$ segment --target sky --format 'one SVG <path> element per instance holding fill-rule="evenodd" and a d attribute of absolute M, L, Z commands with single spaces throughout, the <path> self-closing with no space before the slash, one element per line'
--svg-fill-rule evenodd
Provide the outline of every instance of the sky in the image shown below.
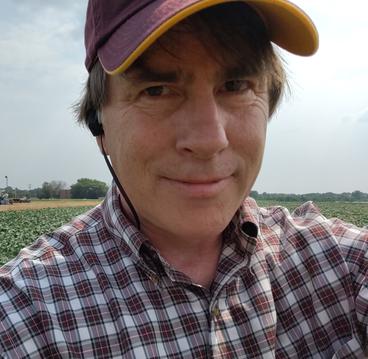
<path fill-rule="evenodd" d="M 2 0 L 0 20 L 0 188 L 5 186 L 5 175 L 10 186 L 24 189 L 39 187 L 46 181 L 63 181 L 70 186 L 83 176 L 111 183 L 111 177 L 93 138 L 87 130 L 76 124 L 71 108 L 80 96 L 87 74 L 84 65 L 84 50 L 83 37 L 86 0 Z M 262 192 L 299 193 L 322 192 L 350 192 L 357 190 L 368 192 L 368 41 L 367 0 L 295 0 L 294 2 L 309 14 L 318 28 L 320 37 L 320 48 L 315 56 L 304 58 L 279 51 L 286 64 L 290 89 L 278 111 L 269 124 L 265 154 L 261 171 L 253 189 Z"/>

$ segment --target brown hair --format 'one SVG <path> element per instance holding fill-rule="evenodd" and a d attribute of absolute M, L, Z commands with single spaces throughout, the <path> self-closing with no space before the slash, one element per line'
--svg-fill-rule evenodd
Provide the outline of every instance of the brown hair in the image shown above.
<path fill-rule="evenodd" d="M 234 62 L 245 65 L 251 74 L 264 76 L 267 82 L 269 98 L 269 108 L 270 118 L 275 111 L 283 93 L 286 82 L 285 72 L 280 58 L 275 52 L 271 43 L 264 23 L 255 11 L 247 4 L 234 2 L 211 7 L 195 14 L 186 19 L 171 31 L 165 34 L 165 38 L 170 38 L 171 33 L 175 33 L 176 29 L 193 32 L 198 36 L 202 43 L 216 60 L 223 63 Z M 100 110 L 106 98 L 106 74 L 98 60 L 90 72 L 81 100 L 74 107 L 78 122 L 88 125 L 89 114 Z M 165 42 L 159 39 L 156 44 L 165 48 Z"/>

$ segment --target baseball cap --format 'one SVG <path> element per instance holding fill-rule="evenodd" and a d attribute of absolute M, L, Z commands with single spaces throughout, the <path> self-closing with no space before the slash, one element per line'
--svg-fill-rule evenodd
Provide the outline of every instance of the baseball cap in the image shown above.
<path fill-rule="evenodd" d="M 234 2 L 234 0 L 89 0 L 87 10 L 85 32 L 86 57 L 85 64 L 89 72 L 98 58 L 106 72 L 113 75 L 124 72 L 133 62 L 163 34 L 173 26 L 187 17 L 206 8 L 220 4 Z M 291 53 L 303 56 L 313 55 L 318 50 L 318 32 L 312 21 L 306 13 L 294 4 L 286 0 L 237 0 L 237 2 L 244 2 L 253 8 L 260 16 L 264 22 L 272 42 Z"/>

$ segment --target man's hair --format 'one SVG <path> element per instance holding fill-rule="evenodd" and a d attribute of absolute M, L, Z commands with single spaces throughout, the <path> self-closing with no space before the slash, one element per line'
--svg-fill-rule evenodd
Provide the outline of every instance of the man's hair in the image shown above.
<path fill-rule="evenodd" d="M 270 118 L 275 111 L 282 97 L 286 82 L 285 70 L 282 65 L 280 57 L 276 53 L 271 43 L 264 23 L 257 13 L 248 5 L 239 2 L 214 6 L 201 11 L 189 17 L 158 40 L 154 46 L 160 46 L 168 51 L 166 44 L 170 44 L 170 37 L 175 35 L 176 31 L 185 31 L 195 34 L 202 44 L 217 61 L 223 64 L 234 63 L 245 67 L 249 74 L 259 76 L 266 80 L 269 98 L 269 112 Z M 107 97 L 106 90 L 106 83 L 107 75 L 97 60 L 88 77 L 81 99 L 74 107 L 77 120 L 81 123 L 88 125 L 88 118 L 91 113 L 100 111 Z M 139 63 L 139 59 L 135 61 Z"/>

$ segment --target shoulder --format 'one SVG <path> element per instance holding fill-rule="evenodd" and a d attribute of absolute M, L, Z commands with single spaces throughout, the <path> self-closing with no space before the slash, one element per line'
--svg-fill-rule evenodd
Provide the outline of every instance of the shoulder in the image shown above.
<path fill-rule="evenodd" d="M 308 201 L 291 213 L 284 207 L 259 208 L 259 227 L 258 257 L 270 279 L 271 287 L 280 326 L 286 329 L 292 324 L 296 333 L 301 328 L 307 328 L 312 323 L 308 320 L 313 316 L 313 327 L 309 327 L 312 332 L 319 330 L 332 340 L 343 341 L 344 337 L 353 339 L 340 350 L 347 350 L 350 342 L 363 347 L 367 340 L 368 286 L 368 230 L 344 222 L 338 219 L 330 219 L 325 217 L 314 203 Z M 298 318 L 299 329 L 290 318 Z M 324 318 L 322 323 L 319 318 Z"/>
<path fill-rule="evenodd" d="M 51 233 L 42 236 L 30 246 L 21 250 L 18 256 L 0 268 L 0 353 L 2 347 L 11 357 L 21 355 L 26 356 L 34 350 L 44 345 L 45 333 L 51 325 L 52 315 L 56 313 L 57 303 L 63 303 L 64 309 L 66 308 L 65 300 L 72 291 L 76 291 L 76 283 L 86 283 L 87 277 L 91 274 L 90 265 L 81 247 L 86 246 L 92 247 L 97 234 L 104 230 L 100 208 L 98 206 L 84 214 L 77 217 L 70 222 Z"/>
<path fill-rule="evenodd" d="M 309 260 L 322 258 L 326 258 L 330 261 L 336 260 L 338 263 L 341 259 L 349 266 L 349 270 L 353 272 L 365 270 L 363 271 L 368 271 L 368 229 L 360 228 L 354 225 L 335 218 L 327 218 L 322 214 L 317 206 L 310 201 L 303 204 L 290 213 L 288 209 L 280 206 L 259 209 L 259 218 L 260 236 L 264 247 L 274 254 L 283 257 L 291 255 L 301 257 L 301 260 Z"/>
<path fill-rule="evenodd" d="M 69 263 L 77 263 L 79 258 L 79 248 L 84 243 L 92 241 L 98 231 L 103 230 L 101 211 L 99 205 L 91 210 L 75 218 L 70 222 L 62 226 L 51 233 L 43 235 L 37 239 L 34 243 L 27 247 L 23 248 L 15 258 L 0 268 L 0 294 L 6 292 L 4 288 L 4 283 L 12 283 L 17 286 L 24 287 L 31 283 L 34 287 L 37 282 L 41 281 L 49 275 L 55 275 L 55 273 L 64 273 L 69 267 Z"/>
<path fill-rule="evenodd" d="M 302 234 L 312 240 L 321 240 L 327 237 L 333 237 L 336 242 L 341 246 L 348 246 L 355 245 L 367 249 L 368 233 L 368 228 L 360 228 L 350 223 L 348 223 L 336 218 L 327 218 L 322 214 L 317 205 L 310 201 L 296 208 L 292 213 L 287 208 L 280 206 L 276 206 L 265 208 L 259 208 L 259 216 L 260 228 L 267 232 L 281 233 L 293 235 Z M 351 243 L 356 241 L 359 243 Z"/>

